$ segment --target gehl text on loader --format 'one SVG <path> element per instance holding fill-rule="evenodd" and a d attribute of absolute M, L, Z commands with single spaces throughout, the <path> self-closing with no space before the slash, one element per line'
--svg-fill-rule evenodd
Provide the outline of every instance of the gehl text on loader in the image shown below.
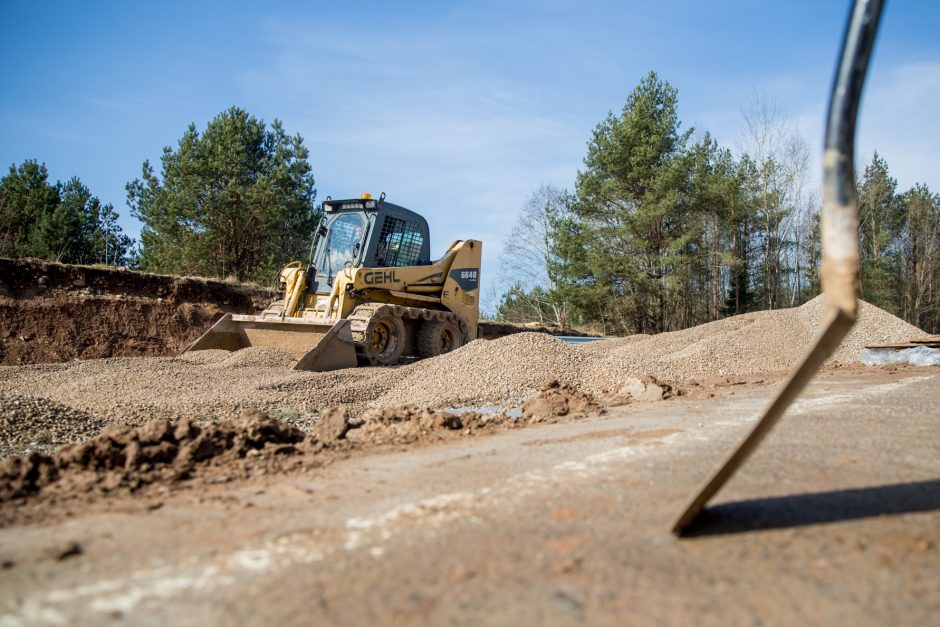
<path fill-rule="evenodd" d="M 405 357 L 423 358 L 446 353 L 477 337 L 478 327 L 482 242 L 475 240 L 458 240 L 451 244 L 440 259 L 431 261 L 428 223 L 420 214 L 386 201 L 384 192 L 377 200 L 367 193 L 356 199 L 323 201 L 322 218 L 312 242 L 309 263 L 292 262 L 281 270 L 279 277 L 282 296 L 259 315 L 226 315 L 182 352 L 211 349 L 237 350 L 253 346 L 275 347 L 298 358 L 294 370 L 324 371 L 363 365 L 393 365 Z"/>

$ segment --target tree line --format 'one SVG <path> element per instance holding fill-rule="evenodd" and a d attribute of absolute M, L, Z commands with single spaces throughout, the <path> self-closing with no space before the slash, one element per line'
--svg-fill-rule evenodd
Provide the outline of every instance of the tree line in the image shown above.
<path fill-rule="evenodd" d="M 148 160 L 143 162 L 140 177 L 126 184 L 128 207 L 142 225 L 139 243 L 123 234 L 112 204 L 103 204 L 75 177 L 64 183 L 50 183 L 45 165 L 30 159 L 12 167 L 0 181 L 0 257 L 34 257 L 71 263 L 96 263 L 124 265 L 151 272 L 211 277 L 268 283 L 285 263 L 304 256 L 316 223 L 314 211 L 315 188 L 309 154 L 300 135 L 289 135 L 278 120 L 269 125 L 235 106 L 217 115 L 201 132 L 191 123 L 175 147 L 164 147 L 158 174 Z"/>
<path fill-rule="evenodd" d="M 103 204 L 76 176 L 65 182 L 50 183 L 46 166 L 31 159 L 19 165 L 11 165 L 7 174 L 0 179 L 0 257 L 34 257 L 70 263 L 97 263 L 120 265 L 127 263 L 127 255 L 133 243 L 123 232 L 117 222 L 118 215 L 110 203 Z"/>
<path fill-rule="evenodd" d="M 806 142 L 767 101 L 758 99 L 745 113 L 743 148 L 735 153 L 717 143 L 707 132 L 696 140 L 693 129 L 683 130 L 678 116 L 678 91 L 652 71 L 634 88 L 620 114 L 609 114 L 594 130 L 573 192 L 542 185 L 524 206 L 504 248 L 501 262 L 504 287 L 497 306 L 496 318 L 515 321 L 548 321 L 617 335 L 671 331 L 746 312 L 796 306 L 820 294 L 819 194 L 809 175 L 809 154 Z M 940 198 L 921 183 L 901 192 L 884 159 L 876 153 L 858 181 L 861 253 L 861 297 L 932 333 L 940 330 Z"/>

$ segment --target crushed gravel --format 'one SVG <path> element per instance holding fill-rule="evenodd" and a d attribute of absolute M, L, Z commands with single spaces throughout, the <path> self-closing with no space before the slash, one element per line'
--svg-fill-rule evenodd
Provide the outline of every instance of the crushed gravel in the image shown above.
<path fill-rule="evenodd" d="M 41 397 L 34 397 L 4 392 L 0 397 L 0 457 L 15 452 L 28 452 L 32 451 L 51 452 L 66 444 L 74 443 L 95 435 L 106 425 L 107 421 L 75 408 L 60 404 Z"/>
<path fill-rule="evenodd" d="M 799 308 L 744 314 L 677 332 L 572 345 L 542 333 L 520 333 L 489 341 L 477 340 L 449 354 L 394 368 L 360 368 L 324 373 L 292 371 L 294 358 L 272 348 L 251 348 L 232 353 L 224 351 L 199 351 L 176 358 L 117 358 L 72 362 L 65 364 L 0 367 L 0 456 L 12 449 L 24 450 L 43 432 L 51 443 L 70 443 L 97 432 L 103 423 L 137 426 L 154 419 L 233 419 L 252 407 L 309 432 L 324 407 L 343 405 L 355 414 L 370 408 L 388 408 L 407 404 L 435 408 L 451 408 L 478 405 L 520 406 L 551 379 L 599 396 L 620 389 L 630 378 L 650 375 L 662 381 L 680 382 L 718 377 L 737 378 L 781 374 L 791 369 L 812 345 L 823 309 L 819 297 Z M 864 344 L 900 341 L 923 334 L 919 329 L 874 306 L 862 302 L 859 321 L 830 363 L 855 363 Z"/>
<path fill-rule="evenodd" d="M 798 308 L 758 312 L 727 318 L 681 331 L 650 336 L 637 336 L 582 345 L 578 349 L 592 357 L 592 363 L 599 365 L 586 374 L 588 386 L 597 385 L 609 373 L 626 372 L 635 375 L 648 374 L 662 380 L 675 381 L 699 380 L 714 377 L 740 378 L 756 375 L 778 374 L 791 370 L 811 347 L 819 330 L 823 312 L 821 295 Z M 866 344 L 902 341 L 923 333 L 914 326 L 871 304 L 860 302 L 858 321 L 829 361 L 829 365 L 857 364 L 860 352 Z"/>
<path fill-rule="evenodd" d="M 579 373 L 587 364 L 589 358 L 562 341 L 546 334 L 536 333 L 519 333 L 492 340 L 476 340 L 453 352 L 431 359 L 423 360 L 399 369 L 396 374 L 400 382 L 371 404 L 376 407 L 393 406 L 408 403 L 438 407 L 454 407 L 495 402 L 513 402 L 520 403 L 533 394 L 548 380 L 555 379 L 564 384 L 573 385 L 579 383 Z"/>

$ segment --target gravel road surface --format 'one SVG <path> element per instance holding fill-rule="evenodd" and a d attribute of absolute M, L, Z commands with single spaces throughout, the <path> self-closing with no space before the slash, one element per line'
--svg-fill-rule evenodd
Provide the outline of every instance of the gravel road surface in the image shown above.
<path fill-rule="evenodd" d="M 926 368 L 891 371 L 830 371 L 820 376 L 760 449 L 718 497 L 694 536 L 679 541 L 668 533 L 669 523 L 713 465 L 734 446 L 772 396 L 773 387 L 742 388 L 721 400 L 635 403 L 587 421 L 531 427 L 498 435 L 346 459 L 306 475 L 264 477 L 171 496 L 154 510 L 116 504 L 112 511 L 84 514 L 56 524 L 15 526 L 0 530 L 0 624 L 270 625 L 777 624 L 931 624 L 940 611 L 940 371 Z"/>

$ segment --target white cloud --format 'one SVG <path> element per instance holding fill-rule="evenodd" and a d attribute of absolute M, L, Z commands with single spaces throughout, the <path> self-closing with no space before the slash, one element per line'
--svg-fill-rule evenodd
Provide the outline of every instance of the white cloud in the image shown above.
<path fill-rule="evenodd" d="M 875 149 L 888 163 L 892 175 L 898 179 L 899 189 L 904 190 L 919 182 L 926 183 L 935 192 L 940 192 L 940 176 L 937 165 L 940 161 L 940 129 L 937 124 L 940 119 L 940 60 L 899 66 L 888 70 L 882 78 L 877 72 L 877 65 L 863 102 L 859 120 L 858 158 L 860 167 L 870 160 Z"/>
<path fill-rule="evenodd" d="M 925 61 L 883 68 L 876 64 L 872 67 L 862 100 L 856 135 L 856 162 L 860 173 L 870 161 L 875 150 L 886 160 L 893 176 L 897 178 L 899 191 L 904 191 L 919 182 L 925 182 L 934 192 L 940 192 L 940 174 L 936 165 L 940 160 L 940 134 L 937 122 L 940 118 L 940 61 Z M 778 78 L 768 77 L 749 94 L 742 97 L 742 106 L 746 107 L 755 94 L 765 95 L 778 105 L 780 113 L 807 141 L 812 162 L 811 174 L 819 182 L 822 172 L 822 149 L 829 84 L 813 89 L 808 79 L 800 80 L 787 76 Z M 740 137 L 743 121 L 740 110 L 726 107 L 705 111 L 703 129 L 711 130 L 725 145 L 736 146 Z"/>
<path fill-rule="evenodd" d="M 432 52 L 447 49 L 447 44 L 424 38 L 413 44 L 406 38 L 385 41 L 382 48 L 348 44 L 290 27 L 273 26 L 271 41 L 278 43 L 269 64 L 246 71 L 241 79 L 246 89 L 277 95 L 276 109 L 290 131 L 301 133 L 310 149 L 321 197 L 387 192 L 389 199 L 424 213 L 431 225 L 433 256 L 455 239 L 475 237 L 484 241 L 484 293 L 496 275 L 498 253 L 521 205 L 541 182 L 570 186 L 580 161 L 589 129 L 573 118 L 545 111 L 537 95 L 491 71 Z"/>

